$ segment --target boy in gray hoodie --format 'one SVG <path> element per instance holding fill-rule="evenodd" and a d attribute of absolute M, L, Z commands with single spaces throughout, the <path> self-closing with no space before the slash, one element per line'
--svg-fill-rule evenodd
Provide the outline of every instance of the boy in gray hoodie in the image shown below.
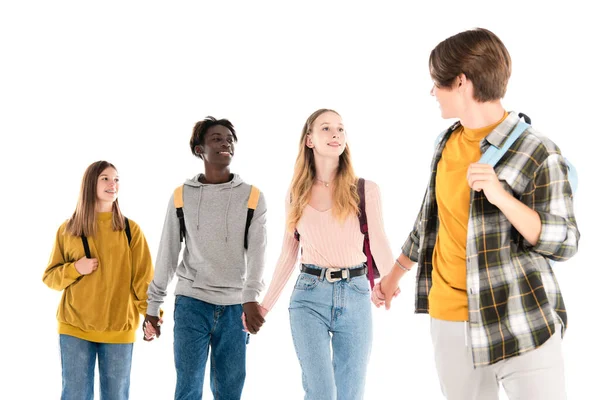
<path fill-rule="evenodd" d="M 202 398 L 205 368 L 210 347 L 211 357 L 211 389 L 216 399 L 240 399 L 245 378 L 245 358 L 248 335 L 242 324 L 242 312 L 245 316 L 248 332 L 255 333 L 264 321 L 258 309 L 258 297 L 264 288 L 263 275 L 266 240 L 266 206 L 264 196 L 250 185 L 244 183 L 239 176 L 229 171 L 237 137 L 233 125 L 226 119 L 217 120 L 210 116 L 195 124 L 190 142 L 191 152 L 204 161 L 205 173 L 198 175 L 176 190 L 169 202 L 156 262 L 154 278 L 148 289 L 148 308 L 144 326 L 144 340 L 151 340 L 160 336 L 159 310 L 174 274 L 178 277 L 175 293 L 174 330 L 174 351 L 177 376 L 175 399 Z M 178 260 L 183 241 L 185 244 L 181 261 Z M 178 218 L 178 206 L 183 211 L 182 218 Z"/>

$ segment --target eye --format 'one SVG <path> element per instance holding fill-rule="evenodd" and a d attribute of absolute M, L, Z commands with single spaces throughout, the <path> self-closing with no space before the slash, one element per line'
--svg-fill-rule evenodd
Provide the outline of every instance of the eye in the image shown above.
<path fill-rule="evenodd" d="M 344 131 L 344 128 L 340 128 L 337 130 L 341 133 L 345 132 Z"/>
<path fill-rule="evenodd" d="M 119 182 L 121 180 L 119 178 L 115 178 L 115 182 Z"/>
<path fill-rule="evenodd" d="M 324 132 L 325 131 L 329 131 L 329 127 L 323 127 Z"/>
<path fill-rule="evenodd" d="M 219 137 L 215 137 L 213 140 L 217 142 L 221 140 L 221 138 Z"/>

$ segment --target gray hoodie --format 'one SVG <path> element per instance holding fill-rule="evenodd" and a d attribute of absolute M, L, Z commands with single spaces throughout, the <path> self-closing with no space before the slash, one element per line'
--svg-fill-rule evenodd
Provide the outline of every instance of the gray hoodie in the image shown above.
<path fill-rule="evenodd" d="M 158 316 L 160 308 L 167 293 L 167 288 L 175 272 L 178 278 L 175 294 L 187 296 L 217 305 L 230 305 L 256 301 L 264 288 L 263 275 L 265 250 L 267 238 L 266 229 L 266 204 L 262 192 L 251 222 L 248 235 L 248 251 L 244 247 L 244 235 L 247 216 L 247 204 L 251 188 L 236 174 L 230 182 L 219 184 L 204 184 L 199 181 L 201 174 L 191 180 L 187 180 L 183 188 L 184 212 L 186 236 L 182 259 L 178 262 L 181 248 L 179 223 L 172 195 L 169 202 L 156 262 L 154 278 L 148 289 L 148 315 Z"/>

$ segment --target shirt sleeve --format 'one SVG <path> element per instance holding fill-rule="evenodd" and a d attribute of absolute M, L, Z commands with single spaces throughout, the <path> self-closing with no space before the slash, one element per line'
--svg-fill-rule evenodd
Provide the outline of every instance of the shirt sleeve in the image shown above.
<path fill-rule="evenodd" d="M 268 310 L 271 310 L 275 304 L 289 279 L 298 260 L 299 242 L 294 238 L 294 233 L 289 231 L 287 227 L 287 217 L 290 211 L 289 191 L 286 196 L 285 209 L 285 224 L 283 238 L 282 249 L 266 294 L 261 305 Z"/>
<path fill-rule="evenodd" d="M 367 218 L 371 252 L 382 277 L 390 271 L 394 264 L 394 257 L 386 234 L 384 228 L 381 195 L 378 185 L 370 181 L 365 181 L 365 205 Z"/>
<path fill-rule="evenodd" d="M 544 256 L 556 261 L 565 261 L 577 253 L 580 234 L 575 219 L 573 205 L 573 196 L 570 184 L 568 180 L 568 167 L 563 157 L 559 153 L 550 155 L 538 168 L 529 187 L 525 190 L 521 200 L 539 214 L 541 222 L 541 232 L 538 242 L 534 246 L 524 241 L 525 247 Z"/>
<path fill-rule="evenodd" d="M 62 291 L 76 281 L 82 276 L 75 268 L 75 261 L 67 261 L 64 248 L 65 244 L 65 236 L 66 222 L 58 229 L 53 247 L 47 267 L 44 272 L 42 279 L 45 284 L 49 287 L 56 290 Z"/>
<path fill-rule="evenodd" d="M 266 204 L 264 194 L 261 192 L 258 204 L 254 213 L 248 232 L 247 267 L 247 275 L 242 292 L 242 303 L 252 302 L 256 302 L 261 292 L 264 288 L 263 276 L 265 260 L 265 253 L 267 242 L 266 217 Z"/>

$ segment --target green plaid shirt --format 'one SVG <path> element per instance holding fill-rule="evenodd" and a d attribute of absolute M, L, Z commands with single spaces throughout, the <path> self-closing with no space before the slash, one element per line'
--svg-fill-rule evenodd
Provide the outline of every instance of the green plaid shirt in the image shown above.
<path fill-rule="evenodd" d="M 557 146 L 548 139 L 538 135 L 534 129 L 528 128 L 495 167 L 499 180 L 507 191 L 540 215 L 542 226 L 539 242 L 533 247 L 522 237 L 498 208 L 488 202 L 483 192 L 472 191 L 466 248 L 467 288 L 470 332 L 475 366 L 488 365 L 539 347 L 555 332 L 555 321 L 559 321 L 566 329 L 567 319 L 565 307 L 558 283 L 552 270 L 552 261 L 565 261 L 577 252 L 579 235 L 573 210 L 573 197 L 568 179 L 567 166 Z M 460 126 L 458 122 L 449 129 L 438 144 L 432 161 L 429 185 L 413 229 L 401 251 L 418 265 L 416 292 L 416 313 L 428 313 L 428 296 L 432 283 L 432 256 L 438 233 L 438 212 L 436 200 L 436 169 L 446 142 L 452 132 Z M 481 142 L 482 155 L 490 145 L 500 146 L 520 120 L 518 114 L 513 112 Z"/>

